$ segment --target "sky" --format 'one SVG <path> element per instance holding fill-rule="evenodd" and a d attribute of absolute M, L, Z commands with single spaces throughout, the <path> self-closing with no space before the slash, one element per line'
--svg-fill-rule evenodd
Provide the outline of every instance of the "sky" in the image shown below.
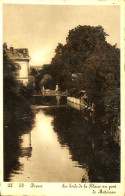
<path fill-rule="evenodd" d="M 120 7 L 112 5 L 51 5 L 37 5 L 15 4 L 3 4 L 3 42 L 7 42 L 8 46 L 12 46 L 15 48 L 29 48 L 29 54 L 31 58 L 30 64 L 36 66 L 50 63 L 52 58 L 54 57 L 56 46 L 60 43 L 65 44 L 66 38 L 69 31 L 79 25 L 87 25 L 96 26 L 101 25 L 109 36 L 107 36 L 107 42 L 113 45 L 117 43 L 117 47 L 120 48 Z"/>

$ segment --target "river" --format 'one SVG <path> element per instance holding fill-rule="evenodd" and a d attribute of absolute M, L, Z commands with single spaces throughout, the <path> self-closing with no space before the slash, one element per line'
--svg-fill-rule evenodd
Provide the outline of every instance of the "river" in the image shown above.
<path fill-rule="evenodd" d="M 100 125 L 95 123 L 93 119 L 93 113 L 86 111 L 82 109 L 76 105 L 68 105 L 66 102 L 66 98 L 57 96 L 58 97 L 33 97 L 32 104 L 32 109 L 34 113 L 34 123 L 30 131 L 26 132 L 20 136 L 19 141 L 20 145 L 19 146 L 20 149 L 18 158 L 19 166 L 14 170 L 10 171 L 9 177 L 9 181 L 18 182 L 87 182 L 119 182 L 120 178 L 120 153 L 119 148 L 117 144 L 112 138 L 109 131 L 103 129 Z"/>

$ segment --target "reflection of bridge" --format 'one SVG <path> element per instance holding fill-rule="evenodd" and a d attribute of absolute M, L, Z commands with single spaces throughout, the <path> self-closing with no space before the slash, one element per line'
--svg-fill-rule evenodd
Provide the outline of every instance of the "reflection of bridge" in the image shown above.
<path fill-rule="evenodd" d="M 59 93 L 54 93 L 56 94 L 43 94 L 45 95 L 41 94 L 32 95 L 33 97 L 37 97 L 38 95 L 38 97 L 51 96 L 57 96 L 64 97 L 62 96 L 67 97 L 67 95 Z"/>
<path fill-rule="evenodd" d="M 44 95 L 46 96 L 40 95 L 32 95 L 31 104 L 31 105 L 35 105 L 39 106 L 37 105 L 48 106 L 52 106 L 61 105 L 65 105 L 67 102 L 67 96 L 63 95 L 59 96 L 61 95 Z"/>

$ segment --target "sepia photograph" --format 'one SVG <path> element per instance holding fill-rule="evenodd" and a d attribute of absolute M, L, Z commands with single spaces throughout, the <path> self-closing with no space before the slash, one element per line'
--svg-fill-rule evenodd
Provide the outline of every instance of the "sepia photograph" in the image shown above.
<path fill-rule="evenodd" d="M 4 4 L 3 7 L 3 141 L 4 145 L 3 150 L 3 158 L 4 182 L 43 182 L 47 183 L 51 182 L 90 183 L 121 183 L 121 135 L 120 112 L 120 55 L 121 51 L 120 40 L 120 5 L 46 5 L 24 4 Z M 111 193 L 110 189 L 107 193 Z"/>

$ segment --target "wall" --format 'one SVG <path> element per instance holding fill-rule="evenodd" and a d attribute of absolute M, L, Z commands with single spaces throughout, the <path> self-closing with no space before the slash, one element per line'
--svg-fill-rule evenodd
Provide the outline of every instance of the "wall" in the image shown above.
<path fill-rule="evenodd" d="M 29 62 L 25 61 L 20 61 L 22 60 L 18 61 L 15 61 L 20 64 L 21 68 L 19 71 L 19 78 L 28 78 L 29 74 L 28 72 L 29 72 L 28 68 L 29 66 Z"/>
<path fill-rule="evenodd" d="M 79 104 L 80 104 L 80 99 L 72 97 L 67 97 L 67 100 L 74 103 Z"/>
<path fill-rule="evenodd" d="M 16 60 L 16 63 L 20 64 L 21 68 L 19 71 L 19 74 L 18 79 L 24 83 L 22 84 L 27 84 L 28 83 L 29 73 L 29 62 L 28 61 L 24 61 L 23 59 L 23 61 L 19 60 Z"/>

